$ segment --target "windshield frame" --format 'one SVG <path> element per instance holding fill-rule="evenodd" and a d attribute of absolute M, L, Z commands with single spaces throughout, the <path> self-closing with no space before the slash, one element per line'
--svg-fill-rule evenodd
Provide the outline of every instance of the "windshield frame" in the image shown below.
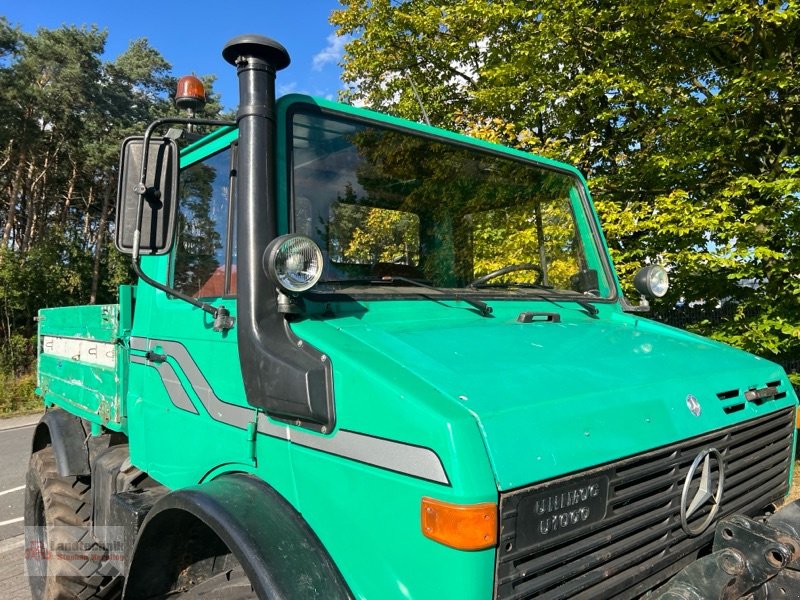
<path fill-rule="evenodd" d="M 595 252 L 608 286 L 608 296 L 590 296 L 574 290 L 556 289 L 557 297 L 568 300 L 569 296 L 612 305 L 620 300 L 619 282 L 608 251 L 608 247 L 600 229 L 598 217 L 592 205 L 585 179 L 579 171 L 570 165 L 511 148 L 502 146 L 446 130 L 319 98 L 298 94 L 290 94 L 279 99 L 277 107 L 278 123 L 277 162 L 279 198 L 278 217 L 279 232 L 295 232 L 295 187 L 293 175 L 293 121 L 297 112 L 348 121 L 355 124 L 398 132 L 492 157 L 509 160 L 566 176 L 572 180 L 584 222 L 588 229 L 590 240 L 584 240 L 585 252 Z M 479 297 L 503 300 L 531 300 L 548 296 L 548 289 L 533 290 L 536 295 L 510 287 L 504 288 L 443 288 L 448 296 L 474 294 Z M 394 295 L 385 289 L 375 295 L 376 284 L 363 283 L 364 297 L 409 298 L 409 289 L 396 288 Z M 340 287 L 331 283 L 311 293 L 320 293 L 326 296 L 340 294 L 334 287 Z M 353 287 L 347 287 L 346 295 L 361 296 Z"/>

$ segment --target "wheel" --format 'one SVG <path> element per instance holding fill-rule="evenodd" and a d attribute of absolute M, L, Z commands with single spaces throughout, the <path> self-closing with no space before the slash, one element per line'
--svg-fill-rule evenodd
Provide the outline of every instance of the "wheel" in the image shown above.
<path fill-rule="evenodd" d="M 92 502 L 90 478 L 81 476 L 61 477 L 58 473 L 52 447 L 47 447 L 31 455 L 27 476 L 25 495 L 25 557 L 33 600 L 80 600 L 117 598 L 121 590 L 120 579 L 107 573 L 108 565 L 101 558 L 107 554 L 95 542 L 91 532 Z"/>

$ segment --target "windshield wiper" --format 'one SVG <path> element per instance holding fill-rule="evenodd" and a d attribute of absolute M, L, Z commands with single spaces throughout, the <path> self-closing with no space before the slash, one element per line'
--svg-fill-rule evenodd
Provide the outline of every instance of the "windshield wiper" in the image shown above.
<path fill-rule="evenodd" d="M 599 309 L 588 301 L 570 294 L 558 291 L 552 288 L 543 286 L 538 287 L 534 284 L 528 284 L 524 287 L 528 287 L 539 290 L 546 293 L 538 295 L 541 297 L 549 300 L 548 296 L 552 296 L 569 301 L 574 302 L 584 309 L 590 317 L 595 318 L 599 313 Z"/>
<path fill-rule="evenodd" d="M 525 289 L 531 289 L 543 292 L 538 297 L 548 300 L 550 296 L 574 302 L 583 308 L 591 318 L 599 314 L 599 309 L 588 301 L 569 293 L 562 292 L 557 290 L 552 286 L 534 283 L 526 283 L 494 284 L 477 286 L 483 288 L 501 287 L 506 289 L 515 287 Z"/>
<path fill-rule="evenodd" d="M 400 282 L 431 290 L 444 295 L 450 295 L 450 293 L 441 289 L 416 280 L 404 277 L 388 276 L 372 282 L 375 283 L 389 283 Z M 463 296 L 459 294 L 453 294 L 454 299 L 462 301 L 477 309 L 482 316 L 486 317 L 490 316 L 493 310 L 488 304 L 480 300 Z"/>

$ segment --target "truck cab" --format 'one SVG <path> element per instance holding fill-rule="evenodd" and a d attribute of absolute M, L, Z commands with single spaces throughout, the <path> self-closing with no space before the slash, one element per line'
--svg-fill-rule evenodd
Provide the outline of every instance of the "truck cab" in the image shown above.
<path fill-rule="evenodd" d="M 81 567 L 33 558 L 29 568 L 34 597 L 168 597 L 331 598 L 498 599 L 731 597 L 795 587 L 800 535 L 796 505 L 771 513 L 787 493 L 792 471 L 797 398 L 782 368 L 769 361 L 644 318 L 625 301 L 585 179 L 572 166 L 372 111 L 297 94 L 275 100 L 274 77 L 290 60 L 280 43 L 258 36 L 240 36 L 222 51 L 240 77 L 240 105 L 236 120 L 179 150 L 174 138 L 154 133 L 183 119 L 167 119 L 122 146 L 116 245 L 131 256 L 138 281 L 121 289 L 117 305 L 47 309 L 40 311 L 39 389 L 48 410 L 34 437 L 26 514 L 30 545 L 80 537 L 106 557 Z M 52 514 L 66 481 L 73 491 L 69 501 L 92 509 L 70 517 L 71 533 L 60 530 Z M 643 293 L 664 294 L 664 270 L 649 266 L 637 278 Z"/>

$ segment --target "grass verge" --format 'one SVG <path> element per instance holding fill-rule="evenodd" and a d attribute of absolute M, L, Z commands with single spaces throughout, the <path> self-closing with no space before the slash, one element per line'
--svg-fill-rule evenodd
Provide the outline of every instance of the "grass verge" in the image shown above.
<path fill-rule="evenodd" d="M 42 399 L 35 394 L 36 380 L 34 373 L 30 373 L 19 376 L 13 376 L 8 374 L 0 373 L 0 417 L 7 417 L 27 414 L 42 410 Z"/>
<path fill-rule="evenodd" d="M 787 504 L 795 500 L 800 499 L 800 460 L 795 462 L 794 474 L 793 478 L 788 495 L 782 504 Z"/>

